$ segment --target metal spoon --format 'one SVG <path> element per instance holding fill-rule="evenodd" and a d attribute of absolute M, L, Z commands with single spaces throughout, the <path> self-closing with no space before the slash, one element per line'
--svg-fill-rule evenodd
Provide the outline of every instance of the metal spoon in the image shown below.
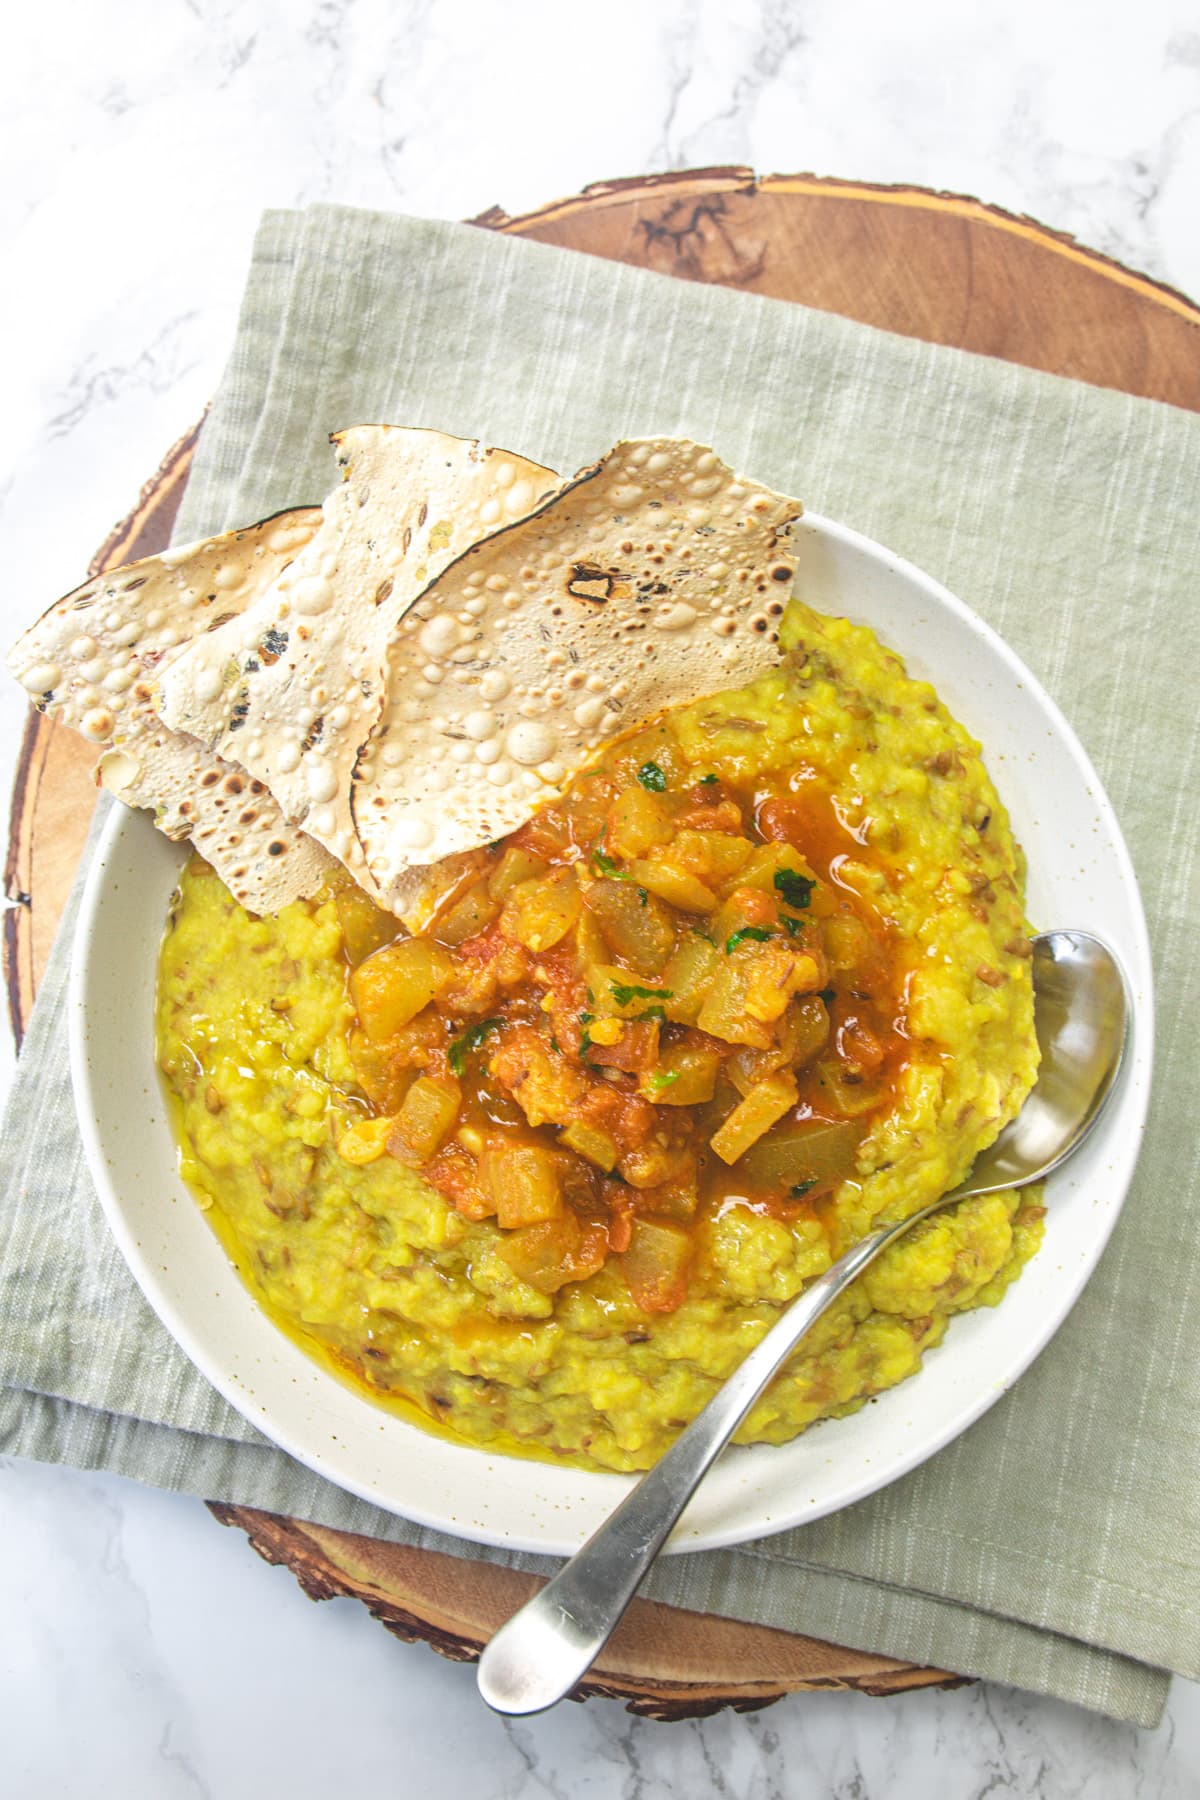
<path fill-rule="evenodd" d="M 1106 945 L 1085 932 L 1060 930 L 1033 939 L 1036 1030 L 1042 1059 L 1037 1082 L 1018 1115 L 979 1157 L 964 1183 L 912 1215 L 868 1234 L 801 1294 L 679 1438 L 556 1576 L 499 1630 L 480 1656 L 477 1685 L 485 1701 L 500 1713 L 522 1715 L 542 1711 L 569 1693 L 604 1647 L 694 1491 L 758 1396 L 822 1313 L 881 1252 L 921 1220 L 959 1200 L 1032 1182 L 1053 1171 L 1077 1148 L 1092 1127 L 1112 1090 L 1121 1063 L 1127 1032 L 1128 1000 L 1120 967 Z"/>

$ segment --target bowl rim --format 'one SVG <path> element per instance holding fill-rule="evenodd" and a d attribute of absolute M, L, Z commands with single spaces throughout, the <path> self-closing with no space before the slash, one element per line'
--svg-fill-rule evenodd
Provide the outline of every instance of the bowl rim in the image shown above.
<path fill-rule="evenodd" d="M 950 613 L 1029 696 L 1083 780 L 1108 831 L 1115 872 L 1129 912 L 1129 940 L 1121 949 L 1135 1038 L 1116 1085 L 1133 1104 L 1132 1129 L 1113 1155 L 1114 1198 L 1100 1218 L 1076 1267 L 1064 1273 L 1063 1299 L 1004 1361 L 1002 1373 L 901 1453 L 847 1485 L 837 1498 L 790 1513 L 696 1528 L 686 1514 L 665 1548 L 669 1554 L 732 1547 L 841 1511 L 911 1472 L 959 1436 L 1016 1383 L 1063 1324 L 1093 1272 L 1128 1195 L 1149 1105 L 1153 1058 L 1154 1020 L 1153 974 L 1148 932 L 1136 873 L 1113 807 L 1090 759 L 1060 708 L 998 632 L 931 576 L 862 533 L 815 512 L 804 513 L 798 530 L 840 544 L 923 592 L 937 609 Z M 99 944 L 98 916 L 104 904 L 110 865 L 130 829 L 153 829 L 145 817 L 118 805 L 105 824 L 88 870 L 72 948 L 68 994 L 70 1068 L 85 1156 L 110 1229 L 141 1291 L 165 1328 L 204 1377 L 250 1424 L 305 1467 L 378 1508 L 466 1541 L 543 1554 L 569 1554 L 630 1487 L 637 1477 L 574 1470 L 579 1481 L 607 1494 L 599 1513 L 587 1508 L 586 1529 L 528 1531 L 453 1519 L 406 1494 L 402 1503 L 389 1498 L 327 1451 L 269 1418 L 210 1351 L 192 1320 L 173 1303 L 140 1244 L 110 1174 L 88 1045 L 88 999 L 92 952 Z M 464 1444 L 463 1453 L 477 1459 L 479 1471 L 501 1461 L 543 1471 L 548 1466 Z M 811 1435 L 812 1429 L 784 1445 L 733 1449 L 732 1457 L 780 1456 Z M 426 1442 L 436 1441 L 418 1426 L 386 1414 L 399 1428 Z M 915 1375 L 879 1397 L 883 1400 L 914 1386 Z M 1087 924 L 1078 920 L 1046 920 L 1041 929 Z M 314 1361 L 324 1380 L 340 1388 L 337 1377 Z M 249 1305 L 270 1320 L 248 1288 L 243 1288 Z M 915 655 L 902 644 L 896 647 L 908 667 Z M 821 1421 L 823 1432 L 842 1422 Z"/>

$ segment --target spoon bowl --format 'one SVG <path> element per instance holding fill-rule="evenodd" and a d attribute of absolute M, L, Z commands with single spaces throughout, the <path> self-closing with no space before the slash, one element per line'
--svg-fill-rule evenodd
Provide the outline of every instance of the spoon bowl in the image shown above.
<path fill-rule="evenodd" d="M 1127 1038 L 1130 1007 L 1124 975 L 1114 955 L 1100 939 L 1079 930 L 1056 930 L 1032 939 L 1035 1027 L 1040 1055 L 1039 1076 L 1018 1114 L 977 1158 L 965 1183 L 940 1198 L 927 1212 L 967 1197 L 1020 1186 L 1051 1174 L 1077 1149 L 1097 1121 L 1118 1077 Z"/>
<path fill-rule="evenodd" d="M 543 1710 L 568 1694 L 602 1650 L 697 1487 L 759 1395 L 824 1311 L 886 1248 L 932 1214 L 963 1199 L 1031 1183 L 1058 1168 L 1091 1131 L 1113 1091 L 1123 1059 L 1130 1009 L 1127 988 L 1118 960 L 1100 939 L 1079 930 L 1057 930 L 1032 939 L 1035 1023 L 1041 1059 L 1037 1082 L 1017 1116 L 976 1160 L 966 1181 L 908 1217 L 880 1226 L 856 1244 L 797 1298 L 679 1438 L 556 1576 L 500 1629 L 483 1651 L 478 1666 L 479 1693 L 495 1711 L 521 1716 Z"/>

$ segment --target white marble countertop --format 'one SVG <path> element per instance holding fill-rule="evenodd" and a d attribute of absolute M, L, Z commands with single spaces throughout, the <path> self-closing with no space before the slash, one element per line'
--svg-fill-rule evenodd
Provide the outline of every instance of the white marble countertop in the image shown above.
<path fill-rule="evenodd" d="M 725 162 L 957 190 L 1029 214 L 1195 296 L 1200 285 L 1200 26 L 1193 0 L 1012 0 L 1001 10 L 923 0 L 899 9 L 882 0 L 613 0 L 587 13 L 544 0 L 509 9 L 474 0 L 44 0 L 8 14 L 0 73 L 5 433 L 0 452 L 1 621 L 6 641 L 72 584 L 170 444 L 198 418 L 227 354 L 254 226 L 263 207 L 333 200 L 460 218 L 497 203 L 516 213 L 602 178 Z M 903 1800 L 935 1790 L 956 1798 L 1001 1793 L 1101 1800 L 1200 1793 L 1200 1688 L 1177 1682 L 1164 1728 L 1148 1734 L 994 1685 L 875 1701 L 845 1694 L 797 1696 L 761 1713 L 668 1726 L 633 1719 L 612 1702 L 562 1708 L 538 1721 L 503 1726 L 476 1703 L 471 1672 L 391 1639 L 354 1603 L 309 1604 L 288 1572 L 269 1569 L 197 1504 L 109 1477 L 0 1461 L 0 1792 L 17 1796 L 316 1796 L 343 1789 L 458 1797 L 846 1796 Z M 9 790 L 24 713 L 20 693 L 0 685 L 0 789 Z"/>

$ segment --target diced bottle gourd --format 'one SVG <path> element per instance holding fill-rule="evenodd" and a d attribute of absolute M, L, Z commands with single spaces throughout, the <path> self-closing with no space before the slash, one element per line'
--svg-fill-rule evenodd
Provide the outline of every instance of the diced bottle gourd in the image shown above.
<path fill-rule="evenodd" d="M 591 882 L 584 894 L 584 904 L 596 922 L 610 950 L 644 976 L 656 974 L 670 957 L 675 944 L 675 931 L 668 911 L 650 894 L 641 895 L 633 880 L 621 880 L 607 877 Z"/>
<path fill-rule="evenodd" d="M 622 790 L 613 806 L 607 842 L 613 855 L 628 860 L 642 856 L 655 846 L 670 842 L 675 828 L 668 807 L 659 796 L 639 785 Z"/>
<path fill-rule="evenodd" d="M 654 1066 L 640 1079 L 639 1092 L 654 1104 L 669 1106 L 688 1106 L 702 1104 L 712 1100 L 721 1063 L 721 1055 L 715 1048 L 680 1043 L 667 1046 L 660 1054 Z"/>
<path fill-rule="evenodd" d="M 615 1167 L 618 1156 L 618 1147 L 614 1139 L 605 1131 L 582 1122 L 574 1122 L 560 1134 L 559 1141 L 564 1147 L 574 1151 L 607 1174 Z"/>
<path fill-rule="evenodd" d="M 501 1242 L 499 1254 L 519 1278 L 538 1291 L 552 1295 L 568 1282 L 585 1280 L 603 1266 L 608 1251 L 607 1234 L 602 1226 L 594 1224 L 585 1225 L 568 1209 L 560 1217 L 514 1230 Z"/>
<path fill-rule="evenodd" d="M 451 977 L 454 963 L 444 949 L 427 938 L 417 937 L 395 942 L 376 952 L 353 970 L 350 979 L 351 994 L 364 1031 L 376 1043 L 394 1036 L 430 1003 Z"/>
<path fill-rule="evenodd" d="M 535 953 L 540 953 L 551 948 L 565 937 L 575 924 L 581 909 L 579 890 L 572 873 L 568 871 L 558 877 L 535 878 L 519 883 L 508 891 L 501 923 L 505 934 Z"/>
<path fill-rule="evenodd" d="M 719 903 L 715 892 L 697 876 L 660 857 L 652 859 L 639 859 L 630 864 L 629 872 L 633 881 L 653 895 L 684 912 L 704 914 L 713 911 Z"/>
<path fill-rule="evenodd" d="M 399 922 L 393 915 L 376 906 L 366 893 L 352 883 L 347 882 L 336 891 L 334 898 L 347 959 L 352 968 L 395 939 L 401 930 Z"/>
<path fill-rule="evenodd" d="M 453 1080 L 439 1081 L 423 1075 L 412 1083 L 393 1122 L 393 1130 L 388 1140 L 388 1149 L 397 1159 L 416 1167 L 432 1159 L 450 1134 L 457 1120 L 462 1091 Z"/>
<path fill-rule="evenodd" d="M 644 1312 L 665 1313 L 675 1310 L 686 1298 L 688 1269 L 692 1256 L 692 1243 L 686 1228 L 679 1223 L 654 1217 L 637 1217 L 633 1220 L 630 1245 L 620 1258 L 620 1267 L 634 1300 Z"/>
<path fill-rule="evenodd" d="M 508 846 L 502 854 L 500 860 L 488 879 L 488 891 L 492 898 L 503 901 L 518 884 L 545 875 L 547 868 L 546 862 L 521 846 Z"/>
<path fill-rule="evenodd" d="M 501 1227 L 511 1229 L 559 1218 L 564 1210 L 561 1173 L 553 1151 L 541 1145 L 517 1144 L 489 1148 L 482 1163 L 483 1176 L 495 1203 L 497 1220 Z"/>
<path fill-rule="evenodd" d="M 471 888 L 443 914 L 433 927 L 433 935 L 443 944 L 454 947 L 486 930 L 499 915 L 501 903 L 491 895 L 486 884 L 480 882 Z"/>
<path fill-rule="evenodd" d="M 756 1085 L 735 1108 L 711 1139 L 711 1148 L 727 1165 L 735 1162 L 795 1105 L 798 1091 L 795 1079 L 790 1073 L 781 1071 Z"/>

